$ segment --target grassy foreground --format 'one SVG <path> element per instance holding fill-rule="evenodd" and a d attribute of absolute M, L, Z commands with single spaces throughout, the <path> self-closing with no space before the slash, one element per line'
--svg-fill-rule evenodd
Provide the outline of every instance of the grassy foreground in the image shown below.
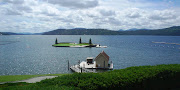
<path fill-rule="evenodd" d="M 23 80 L 35 77 L 42 76 L 61 76 L 66 74 L 45 74 L 43 75 L 6 75 L 0 76 L 0 82 L 7 82 L 16 81 Z"/>
<path fill-rule="evenodd" d="M 140 66 L 130 67 L 125 69 L 115 70 L 107 72 L 99 73 L 78 73 L 63 75 L 63 76 L 51 79 L 44 80 L 40 82 L 34 84 L 20 83 L 10 84 L 6 84 L 0 85 L 0 89 L 12 89 L 23 90 L 21 89 L 36 90 L 40 89 L 44 90 L 61 89 L 69 89 L 67 90 L 76 89 L 83 89 L 81 90 L 90 89 L 108 89 L 112 90 L 117 89 L 143 89 L 163 89 L 161 90 L 168 89 L 180 89 L 180 64 L 169 64 L 171 65 L 167 65 L 147 66 Z"/>

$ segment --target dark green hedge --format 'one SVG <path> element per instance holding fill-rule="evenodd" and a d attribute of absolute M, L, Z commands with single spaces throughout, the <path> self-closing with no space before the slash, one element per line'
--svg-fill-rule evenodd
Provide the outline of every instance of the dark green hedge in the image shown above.
<path fill-rule="evenodd" d="M 19 89 L 23 88 L 40 89 L 38 88 L 49 89 L 81 89 L 85 90 L 90 89 L 116 89 L 180 89 L 180 64 L 169 64 L 171 65 L 167 65 L 147 66 L 142 66 L 130 67 L 125 69 L 115 70 L 107 72 L 101 73 L 77 73 L 66 75 L 52 79 L 46 80 L 44 80 L 38 83 L 34 84 L 27 84 L 17 87 L 17 85 L 13 86 L 14 89 L 15 87 Z M 12 86 L 9 86 L 9 88 L 12 88 Z"/>

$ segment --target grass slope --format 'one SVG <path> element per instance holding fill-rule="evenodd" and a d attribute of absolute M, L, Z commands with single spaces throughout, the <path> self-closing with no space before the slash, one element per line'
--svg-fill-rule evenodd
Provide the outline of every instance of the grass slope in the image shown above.
<path fill-rule="evenodd" d="M 45 90 L 54 89 L 69 89 L 67 90 L 76 89 L 83 89 L 81 90 L 90 89 L 107 89 L 113 90 L 116 89 L 124 89 L 122 90 L 131 89 L 151 89 L 176 89 L 180 89 L 180 64 L 172 64 L 171 65 L 167 65 L 147 66 L 142 66 L 130 67 L 125 69 L 109 71 L 110 72 L 98 73 L 83 73 L 81 74 L 77 73 L 65 75 L 56 78 L 44 80 L 40 82 L 33 84 L 22 83 L 10 84 L 6 84 L 0 85 L 0 89 L 21 89 L 30 89 L 28 90 L 37 89 L 41 89 Z"/>

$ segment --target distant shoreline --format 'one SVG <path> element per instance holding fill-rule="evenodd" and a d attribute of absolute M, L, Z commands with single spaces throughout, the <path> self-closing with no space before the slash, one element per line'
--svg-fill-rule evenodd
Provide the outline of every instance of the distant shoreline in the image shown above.
<path fill-rule="evenodd" d="M 123 30 L 125 31 L 121 30 L 117 31 L 105 29 L 85 29 L 87 28 L 81 29 L 58 29 L 46 32 L 38 33 L 21 33 L 5 32 L 0 32 L 0 35 L 151 35 L 166 36 L 180 36 L 180 26 L 174 26 L 172 27 L 160 29 L 145 29 L 129 30 Z"/>

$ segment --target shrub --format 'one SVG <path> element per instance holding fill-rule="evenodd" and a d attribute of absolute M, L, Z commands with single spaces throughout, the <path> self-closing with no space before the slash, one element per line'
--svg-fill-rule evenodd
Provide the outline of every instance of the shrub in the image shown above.
<path fill-rule="evenodd" d="M 168 89 L 175 89 L 180 88 L 180 85 L 178 85 L 180 80 L 180 64 L 173 64 L 169 65 L 165 65 L 149 66 L 141 66 L 131 67 L 124 69 L 116 70 L 100 73 L 77 73 L 66 75 L 59 77 L 51 79 L 44 80 L 38 83 L 34 84 L 30 84 L 30 86 L 22 86 L 24 89 L 24 87 L 28 87 L 35 86 L 37 90 L 37 88 L 43 88 L 45 89 L 50 88 L 57 89 L 55 88 L 61 89 L 59 88 L 72 89 L 80 89 L 84 90 L 89 89 L 89 90 L 100 89 Z"/>

